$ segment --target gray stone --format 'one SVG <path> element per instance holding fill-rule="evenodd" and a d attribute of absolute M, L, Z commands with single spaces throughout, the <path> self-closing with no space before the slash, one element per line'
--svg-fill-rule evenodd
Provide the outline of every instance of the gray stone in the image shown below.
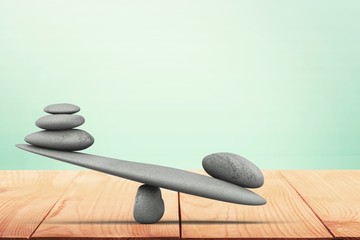
<path fill-rule="evenodd" d="M 51 114 L 72 114 L 80 111 L 80 108 L 77 106 L 72 104 L 66 103 L 58 103 L 60 104 L 55 104 L 49 105 L 44 108 L 44 111 Z"/>
<path fill-rule="evenodd" d="M 228 182 L 204 175 L 179 169 L 151 164 L 129 161 L 83 153 L 60 151 L 48 149 L 26 144 L 18 144 L 17 147 L 24 150 L 68 163 L 91 169 L 120 177 L 158 187 L 203 197 L 233 203 L 251 205 L 262 205 L 266 203 L 266 200 L 257 194 L 249 190 Z"/>
<path fill-rule="evenodd" d="M 226 153 L 217 153 L 211 154 L 205 157 L 202 162 L 203 167 L 206 172 L 213 177 L 229 182 L 233 183 L 240 186 L 250 188 L 254 188 L 261 187 L 264 182 L 264 178 L 262 173 L 260 169 L 254 164 L 245 158 L 235 154 L 231 153 Z"/>
<path fill-rule="evenodd" d="M 85 119 L 80 115 L 61 114 L 58 114 L 54 115 L 50 115 L 44 116 L 37 120 L 35 124 L 40 128 L 48 130 L 62 130 L 71 129 L 82 125 L 85 121 Z"/>
<path fill-rule="evenodd" d="M 133 214 L 135 221 L 146 224 L 155 223 L 159 221 L 162 217 L 164 213 L 164 202 L 162 198 L 161 191 L 159 187 L 152 186 L 145 184 L 139 187 L 136 194 Z"/>
<path fill-rule="evenodd" d="M 94 142 L 94 138 L 90 134 L 85 131 L 77 129 L 70 130 L 48 131 L 41 131 L 33 133 L 25 137 L 25 141 L 33 145 L 40 147 L 65 151 L 73 151 L 82 150 L 87 148 L 91 146 Z"/>

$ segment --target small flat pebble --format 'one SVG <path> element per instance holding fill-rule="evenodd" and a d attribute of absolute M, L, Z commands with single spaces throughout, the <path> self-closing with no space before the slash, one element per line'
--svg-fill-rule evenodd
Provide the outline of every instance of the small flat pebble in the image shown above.
<path fill-rule="evenodd" d="M 217 153 L 211 154 L 205 157 L 202 162 L 203 167 L 206 172 L 213 177 L 219 179 L 244 187 L 251 188 L 257 188 L 262 186 L 264 182 L 264 178 L 262 173 L 260 169 L 254 164 L 245 158 L 240 156 L 236 154 L 223 152 L 224 153 Z"/>
<path fill-rule="evenodd" d="M 158 222 L 164 214 L 164 202 L 162 198 L 161 191 L 159 187 L 152 186 L 145 184 L 139 187 L 135 197 L 134 210 L 133 215 L 136 222 L 148 224 Z"/>
<path fill-rule="evenodd" d="M 37 120 L 35 124 L 40 128 L 48 130 L 62 130 L 71 129 L 82 125 L 85 121 L 85 119 L 80 115 L 60 114 L 56 114 L 54 115 L 49 115 L 42 117 L 41 118 Z"/>
<path fill-rule="evenodd" d="M 58 103 L 60 104 L 55 104 L 49 105 L 44 108 L 44 111 L 51 114 L 72 114 L 80 111 L 80 107 L 77 106 L 72 104 L 66 103 Z"/>
<path fill-rule="evenodd" d="M 48 131 L 41 131 L 33 133 L 25 137 L 25 141 L 33 145 L 46 148 L 58 150 L 69 151 L 73 151 L 82 150 L 87 148 L 91 146 L 94 142 L 94 138 L 90 134 L 85 131 L 78 129 L 72 129 L 70 130 Z"/>

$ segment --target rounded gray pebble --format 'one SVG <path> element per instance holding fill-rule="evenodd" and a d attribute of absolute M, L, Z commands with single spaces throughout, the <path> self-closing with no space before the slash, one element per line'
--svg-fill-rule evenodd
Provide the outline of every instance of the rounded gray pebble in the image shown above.
<path fill-rule="evenodd" d="M 161 191 L 159 187 L 152 186 L 145 184 L 139 187 L 136 194 L 133 215 L 136 222 L 148 224 L 158 222 L 162 217 L 164 213 L 164 202 L 162 198 Z"/>
<path fill-rule="evenodd" d="M 90 134 L 85 131 L 78 129 L 72 129 L 70 130 L 48 131 L 41 131 L 33 133 L 25 137 L 25 141 L 33 145 L 46 148 L 58 150 L 69 151 L 73 151 L 82 150 L 87 148 L 91 146 L 94 142 L 94 138 Z"/>
<path fill-rule="evenodd" d="M 249 188 L 256 188 L 261 187 L 264 183 L 264 177 L 260 169 L 254 164 L 245 158 L 235 154 L 231 153 L 221 152 L 223 153 L 217 153 L 211 154 L 205 157 L 202 162 L 203 167 L 206 172 L 213 177 L 219 179 L 244 187 Z"/>
<path fill-rule="evenodd" d="M 61 114 L 58 114 L 54 115 L 50 115 L 44 116 L 37 120 L 35 124 L 40 128 L 48 130 L 62 130 L 71 129 L 82 125 L 85 121 L 84 117 L 80 115 Z"/>
<path fill-rule="evenodd" d="M 44 108 L 44 111 L 51 114 L 72 114 L 80 111 L 80 107 L 77 106 L 72 104 L 66 103 L 58 103 L 60 104 L 55 104 L 49 105 Z"/>

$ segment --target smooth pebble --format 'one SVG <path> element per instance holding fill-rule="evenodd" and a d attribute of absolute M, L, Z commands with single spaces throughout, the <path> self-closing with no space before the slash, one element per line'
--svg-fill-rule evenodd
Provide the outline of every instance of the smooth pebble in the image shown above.
<path fill-rule="evenodd" d="M 72 114 L 80 111 L 80 107 L 77 106 L 72 104 L 66 103 L 58 103 L 60 104 L 55 104 L 49 105 L 44 108 L 44 111 L 51 114 Z"/>
<path fill-rule="evenodd" d="M 25 137 L 25 141 L 33 145 L 46 148 L 58 150 L 69 151 L 73 151 L 82 150 L 87 148 L 91 146 L 94 142 L 94 138 L 90 134 L 85 131 L 78 129 L 72 129 L 70 130 L 48 131 L 41 131 L 33 133 Z"/>
<path fill-rule="evenodd" d="M 54 115 L 50 115 L 44 116 L 37 120 L 35 124 L 40 128 L 48 130 L 62 130 L 71 129 L 82 125 L 85 121 L 84 117 L 80 115 L 61 114 L 58 114 Z"/>
<path fill-rule="evenodd" d="M 202 162 L 203 167 L 206 172 L 213 177 L 219 179 L 244 187 L 251 188 L 257 188 L 262 186 L 264 182 L 264 177 L 260 169 L 254 164 L 245 158 L 240 156 L 236 154 L 230 153 L 223 152 L 211 154 L 205 157 Z"/>
<path fill-rule="evenodd" d="M 136 194 L 133 215 L 136 222 L 148 224 L 158 222 L 164 214 L 164 202 L 161 195 L 161 191 L 159 187 L 152 186 L 145 184 L 139 187 Z"/>

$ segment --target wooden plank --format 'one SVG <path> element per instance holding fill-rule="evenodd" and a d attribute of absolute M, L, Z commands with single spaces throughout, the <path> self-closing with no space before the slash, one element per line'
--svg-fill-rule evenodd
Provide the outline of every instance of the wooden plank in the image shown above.
<path fill-rule="evenodd" d="M 163 218 L 157 224 L 140 224 L 135 222 L 133 218 L 133 208 L 135 196 L 137 188 L 142 184 L 113 176 L 93 171 L 81 171 L 81 175 L 76 178 L 73 185 L 61 198 L 53 209 L 33 235 L 34 239 L 66 238 L 119 239 L 137 239 L 142 238 L 165 239 L 179 239 L 178 204 L 178 196 L 177 192 L 162 189 L 162 194 L 165 204 L 165 212 Z"/>
<path fill-rule="evenodd" d="M 267 199 L 267 204 L 262 206 L 246 206 L 227 203 L 217 201 L 180 193 L 181 225 L 182 239 L 222 239 L 226 238 L 239 239 L 248 239 L 252 238 L 261 239 L 277 238 L 282 239 L 296 239 L 300 238 L 315 239 L 331 239 L 332 236 L 306 204 L 296 192 L 278 172 L 272 171 L 265 171 L 265 183 L 263 187 L 252 190 Z"/>
<path fill-rule="evenodd" d="M 281 171 L 282 174 L 296 190 L 315 213 L 331 232 L 335 237 L 348 239 L 355 238 L 360 239 L 360 170 L 317 170 L 315 171 Z"/>
<path fill-rule="evenodd" d="M 0 171 L 0 239 L 25 239 L 29 238 L 57 201 L 77 174 L 77 171 L 69 171 L 65 172 L 59 171 L 28 171 Z"/>

